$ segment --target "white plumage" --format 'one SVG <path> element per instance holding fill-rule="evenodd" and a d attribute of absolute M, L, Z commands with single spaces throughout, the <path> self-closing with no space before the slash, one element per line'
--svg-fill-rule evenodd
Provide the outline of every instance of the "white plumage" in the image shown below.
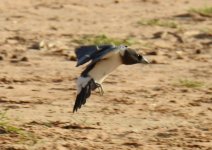
<path fill-rule="evenodd" d="M 82 88 L 84 88 L 88 83 L 91 79 L 91 77 L 82 77 L 80 76 L 77 80 L 77 95 L 81 92 Z"/>
<path fill-rule="evenodd" d="M 141 55 L 137 54 L 134 50 L 130 49 L 129 49 L 125 46 L 120 46 L 116 47 L 112 45 L 103 45 L 99 47 L 91 46 L 87 46 L 79 47 L 75 52 L 77 56 L 78 60 L 77 66 L 81 65 L 91 60 L 91 62 L 85 69 L 80 76 L 77 81 L 77 95 L 75 103 L 73 110 L 73 112 L 77 111 L 83 105 L 86 103 L 86 99 L 91 96 L 91 91 L 97 89 L 95 88 L 100 88 L 100 93 L 103 94 L 102 83 L 107 76 L 119 66 L 123 64 L 128 65 L 130 65 L 138 63 L 147 63 L 147 60 Z"/>
<path fill-rule="evenodd" d="M 95 67 L 91 70 L 90 71 L 88 74 L 90 77 L 94 79 L 94 81 L 100 84 L 102 83 L 107 76 L 119 66 L 122 64 L 121 57 L 119 53 L 115 53 L 108 58 L 107 57 L 103 59 L 97 63 L 96 63 Z"/>

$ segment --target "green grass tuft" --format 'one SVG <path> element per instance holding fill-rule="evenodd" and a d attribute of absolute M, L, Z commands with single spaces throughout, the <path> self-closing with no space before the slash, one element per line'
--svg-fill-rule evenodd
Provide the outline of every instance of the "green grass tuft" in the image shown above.
<path fill-rule="evenodd" d="M 138 21 L 139 26 L 140 25 L 149 26 L 158 26 L 165 27 L 174 28 L 178 28 L 178 26 L 176 22 L 168 20 L 153 19 L 147 19 L 145 20 L 146 19 Z"/>
<path fill-rule="evenodd" d="M 190 80 L 185 79 L 183 80 L 179 80 L 179 85 L 184 86 L 190 88 L 199 88 L 203 86 L 205 84 L 203 82 Z"/>
<path fill-rule="evenodd" d="M 208 34 L 212 35 L 212 28 L 204 28 L 206 29 L 201 29 L 202 32 Z"/>
<path fill-rule="evenodd" d="M 193 8 L 189 10 L 189 12 L 196 13 L 201 15 L 208 16 L 212 17 L 212 6 L 207 6 L 209 7 L 199 8 L 200 9 Z"/>
<path fill-rule="evenodd" d="M 6 112 L 8 111 L 3 111 L 5 112 L 0 112 L 0 127 L 1 131 L 4 131 L 6 133 L 11 133 L 20 134 L 21 133 L 21 129 L 12 125 L 11 126 L 8 122 L 8 118 L 6 116 Z"/>
<path fill-rule="evenodd" d="M 10 124 L 7 117 L 6 116 L 6 110 L 4 113 L 0 112 L 0 135 L 3 134 L 14 134 L 18 135 L 19 139 L 19 142 L 24 142 L 22 143 L 29 142 L 33 145 L 36 143 L 37 143 L 37 137 L 32 133 L 24 130 L 20 128 Z"/>
<path fill-rule="evenodd" d="M 121 44 L 130 46 L 131 45 L 137 43 L 131 38 L 127 38 L 122 40 L 120 39 L 111 38 L 103 34 L 101 35 L 94 36 L 92 35 L 86 35 L 80 38 L 73 41 L 74 42 L 81 45 L 97 45 L 106 44 L 121 45 Z"/>
<path fill-rule="evenodd" d="M 12 125 L 10 125 L 7 121 L 8 118 L 6 116 L 6 111 L 4 112 L 0 112 L 0 128 L 3 133 L 4 130 L 4 133 L 11 133 L 20 134 L 21 133 L 21 129 Z"/>
<path fill-rule="evenodd" d="M 5 131 L 5 133 L 10 133 L 21 134 L 21 130 L 22 131 L 20 128 L 10 125 L 8 124 L 10 123 L 0 121 L 0 129 Z"/>

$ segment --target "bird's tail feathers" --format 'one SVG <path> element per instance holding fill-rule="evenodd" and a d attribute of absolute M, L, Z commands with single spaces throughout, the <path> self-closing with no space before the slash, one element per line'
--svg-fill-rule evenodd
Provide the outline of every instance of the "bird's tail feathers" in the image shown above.
<path fill-rule="evenodd" d="M 89 97 L 90 97 L 92 89 L 93 90 L 95 90 L 96 86 L 94 81 L 95 80 L 91 79 L 86 82 L 88 83 L 85 83 L 78 85 L 78 91 L 75 103 L 73 110 L 73 112 L 74 112 L 81 108 L 81 106 L 85 104 L 86 103 L 86 99 Z"/>

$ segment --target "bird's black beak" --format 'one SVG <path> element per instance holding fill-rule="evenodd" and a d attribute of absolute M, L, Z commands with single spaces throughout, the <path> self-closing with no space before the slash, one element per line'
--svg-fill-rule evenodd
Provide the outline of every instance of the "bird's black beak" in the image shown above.
<path fill-rule="evenodd" d="M 149 62 L 144 56 L 141 61 L 141 63 L 145 64 L 149 64 Z"/>

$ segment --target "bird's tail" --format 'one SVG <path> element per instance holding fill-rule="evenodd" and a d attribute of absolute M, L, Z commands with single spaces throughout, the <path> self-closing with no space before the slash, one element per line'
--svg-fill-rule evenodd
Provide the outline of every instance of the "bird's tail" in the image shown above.
<path fill-rule="evenodd" d="M 81 108 L 81 106 L 85 104 L 86 103 L 86 99 L 89 97 L 90 97 L 92 89 L 93 90 L 95 90 L 96 86 L 94 81 L 95 80 L 91 79 L 85 84 L 85 83 L 82 84 L 77 86 L 80 86 L 80 89 L 78 89 L 78 92 L 75 102 L 73 109 L 73 113 L 74 112 Z"/>

